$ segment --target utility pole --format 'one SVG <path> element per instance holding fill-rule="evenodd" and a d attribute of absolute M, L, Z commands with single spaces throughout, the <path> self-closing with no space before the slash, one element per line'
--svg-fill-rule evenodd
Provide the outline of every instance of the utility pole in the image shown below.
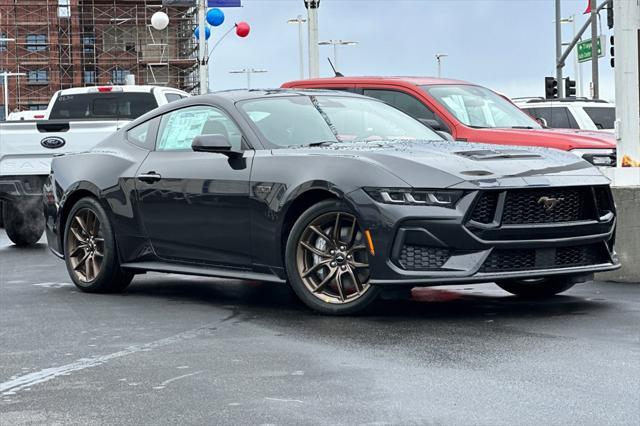
<path fill-rule="evenodd" d="M 556 62 L 556 76 L 558 92 L 558 98 L 564 98 L 563 87 L 563 81 L 562 83 L 563 76 L 562 65 L 560 59 L 562 55 L 562 50 L 561 11 L 561 0 L 555 0 L 555 13 L 556 57 L 555 64 Z"/>
<path fill-rule="evenodd" d="M 309 74 L 310 78 L 319 78 L 319 60 L 318 37 L 318 9 L 320 5 L 320 0 L 304 0 L 305 7 L 307 8 L 308 15 L 307 19 L 308 23 L 309 65 Z"/>
<path fill-rule="evenodd" d="M 300 80 L 304 79 L 304 49 L 303 28 L 303 24 L 308 21 L 300 16 L 302 15 L 298 15 L 296 19 L 289 19 L 286 23 L 293 24 L 298 24 L 299 42 L 299 57 L 300 65 L 299 63 L 300 73 Z"/>
<path fill-rule="evenodd" d="M 203 95 L 208 93 L 208 68 L 207 61 L 208 63 L 206 32 L 206 18 L 207 0 L 198 0 L 198 10 L 199 32 L 199 54 L 200 88 L 200 94 Z"/>
<path fill-rule="evenodd" d="M 599 99 L 599 87 L 598 79 L 599 81 L 598 68 L 598 58 L 599 60 L 597 45 L 598 36 L 597 29 L 598 13 L 596 0 L 590 0 L 591 20 L 591 32 L 592 72 L 593 99 Z M 604 49 L 604 46 L 601 47 Z"/>

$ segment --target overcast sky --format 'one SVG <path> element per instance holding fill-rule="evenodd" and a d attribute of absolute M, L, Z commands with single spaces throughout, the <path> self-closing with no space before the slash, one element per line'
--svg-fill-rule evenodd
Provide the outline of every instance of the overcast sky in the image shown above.
<path fill-rule="evenodd" d="M 319 12 L 319 39 L 341 39 L 358 41 L 360 45 L 342 47 L 339 56 L 339 70 L 346 75 L 402 75 L 431 76 L 437 74 L 435 53 L 445 53 L 449 55 L 443 62 L 443 76 L 479 83 L 510 96 L 543 96 L 545 75 L 555 75 L 554 0 L 322 0 Z M 229 74 L 230 70 L 248 67 L 268 69 L 268 73 L 253 76 L 252 87 L 274 87 L 299 76 L 298 32 L 297 25 L 288 25 L 286 21 L 300 14 L 306 16 L 303 0 L 243 0 L 244 7 L 224 9 L 227 19 L 222 26 L 214 29 L 211 44 L 234 22 L 245 20 L 253 27 L 250 36 L 243 40 L 232 34 L 220 44 L 213 55 L 212 90 L 246 87 L 246 76 Z M 608 58 L 600 61 L 601 98 L 614 100 L 614 81 Z M 562 0 L 563 16 L 576 15 L 578 29 L 588 16 L 583 14 L 589 0 Z M 320 46 L 321 76 L 332 76 L 326 57 L 332 57 L 332 48 Z M 584 94 L 588 95 L 591 72 L 590 61 L 582 64 Z M 563 24 L 563 41 L 568 42 L 572 37 L 572 24 Z M 575 78 L 574 63 L 572 55 L 567 62 L 564 73 Z M 606 14 L 602 13 L 602 28 L 607 36 Z M 305 68 L 307 63 L 305 45 Z"/>

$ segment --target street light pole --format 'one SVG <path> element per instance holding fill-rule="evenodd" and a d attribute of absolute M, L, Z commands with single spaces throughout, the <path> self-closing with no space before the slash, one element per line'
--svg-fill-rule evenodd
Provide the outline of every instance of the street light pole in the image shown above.
<path fill-rule="evenodd" d="M 208 93 L 208 78 L 207 51 L 206 30 L 205 26 L 206 16 L 207 0 L 198 0 L 198 10 L 199 32 L 199 54 L 200 88 L 200 95 Z"/>
<path fill-rule="evenodd" d="M 444 53 L 440 53 L 435 55 L 437 60 L 437 65 L 438 69 L 437 70 L 437 74 L 438 78 L 441 78 L 442 73 L 441 64 L 442 58 L 446 57 L 449 55 Z"/>
<path fill-rule="evenodd" d="M 8 81 L 8 77 L 13 76 L 22 76 L 27 75 L 24 73 L 4 72 L 0 73 L 3 77 L 4 104 L 4 117 L 5 121 L 8 120 L 9 110 L 9 96 Z"/>
<path fill-rule="evenodd" d="M 298 15 L 296 19 L 289 19 L 286 23 L 293 24 L 298 24 L 299 42 L 299 57 L 300 65 L 299 63 L 300 73 L 300 80 L 304 79 L 304 51 L 303 42 L 304 44 L 303 35 L 303 24 L 308 21 L 300 16 L 302 15 Z"/>
<path fill-rule="evenodd" d="M 577 51 L 574 54 L 574 69 L 576 85 L 576 95 L 581 98 L 582 95 L 581 69 L 581 65 L 579 61 Z M 567 18 L 560 19 L 562 24 L 572 23 L 572 39 L 576 37 L 576 18 L 575 14 L 573 14 Z M 568 43 L 563 43 L 563 46 L 568 45 Z"/>
<path fill-rule="evenodd" d="M 338 46 L 353 46 L 358 44 L 358 41 L 333 40 L 329 40 L 325 41 L 318 42 L 318 45 L 333 45 L 333 64 L 336 70 L 339 70 L 338 59 Z"/>
<path fill-rule="evenodd" d="M 307 22 L 308 20 L 308 32 L 309 54 L 309 72 L 310 78 L 319 78 L 319 61 L 318 38 L 318 9 L 320 5 L 320 0 L 303 0 L 308 13 Z"/>
<path fill-rule="evenodd" d="M 599 99 L 599 91 L 598 58 L 599 60 L 597 45 L 597 26 L 598 12 L 597 7 L 596 0 L 590 0 L 591 16 L 591 38 L 592 60 L 592 83 L 593 91 L 592 95 L 593 99 Z M 604 46 L 601 47 L 604 49 Z"/>
<path fill-rule="evenodd" d="M 556 78 L 557 82 L 558 98 L 564 98 L 563 90 L 564 92 L 563 77 L 563 72 L 561 63 L 560 59 L 562 55 L 562 45 L 561 16 L 561 0 L 555 0 L 555 32 L 556 54 L 555 62 L 556 64 Z"/>
<path fill-rule="evenodd" d="M 269 72 L 265 69 L 243 68 L 245 69 L 237 70 L 233 70 L 228 72 L 231 74 L 246 74 L 247 78 L 247 89 L 251 89 L 251 74 L 260 73 L 264 73 Z"/>

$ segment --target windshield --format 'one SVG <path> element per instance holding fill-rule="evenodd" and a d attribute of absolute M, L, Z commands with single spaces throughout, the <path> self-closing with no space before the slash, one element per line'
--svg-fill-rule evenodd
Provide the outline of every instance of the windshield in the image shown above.
<path fill-rule="evenodd" d="M 482 87 L 469 85 L 435 85 L 421 87 L 434 98 L 461 122 L 465 125 L 476 128 L 531 128 L 540 129 L 541 127 L 538 123 L 510 102 L 488 89 Z"/>
<path fill-rule="evenodd" d="M 265 139 L 275 146 L 301 146 L 313 144 L 344 142 L 361 142 L 399 140 L 443 140 L 440 136 L 403 112 L 381 102 L 364 98 L 323 95 L 311 96 L 298 95 L 249 100 L 241 103 L 241 107 L 255 124 Z"/>
<path fill-rule="evenodd" d="M 583 109 L 591 119 L 596 127 L 599 129 L 614 129 L 615 115 L 615 107 L 584 107 Z"/>

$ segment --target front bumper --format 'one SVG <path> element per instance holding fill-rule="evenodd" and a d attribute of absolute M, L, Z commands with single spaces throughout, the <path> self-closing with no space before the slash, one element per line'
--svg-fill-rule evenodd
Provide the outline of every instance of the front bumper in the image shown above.
<path fill-rule="evenodd" d="M 402 205 L 391 205 L 374 202 L 363 190 L 354 191 L 350 196 L 360 214 L 363 228 L 370 230 L 375 248 L 375 256 L 369 256 L 372 285 L 420 285 L 431 286 L 458 283 L 489 282 L 512 279 L 534 278 L 563 275 L 568 276 L 586 275 L 619 268 L 620 264 L 614 248 L 616 218 L 612 198 L 610 211 L 605 214 L 595 214 L 593 218 L 584 217 L 579 220 L 548 223 L 506 224 L 500 218 L 504 211 L 495 212 L 496 220 L 489 223 L 478 223 L 471 219 L 482 194 L 487 192 L 476 188 L 468 190 L 455 209 Z M 492 188 L 496 193 L 527 188 Z"/>

